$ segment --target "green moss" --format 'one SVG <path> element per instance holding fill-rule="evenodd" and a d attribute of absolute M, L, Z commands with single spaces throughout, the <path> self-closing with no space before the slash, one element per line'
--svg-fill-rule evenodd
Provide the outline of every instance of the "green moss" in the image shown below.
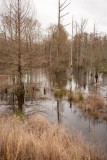
<path fill-rule="evenodd" d="M 23 120 L 24 116 L 24 112 L 19 110 L 19 108 L 16 112 L 16 116 L 20 117 L 21 120 Z"/>
<path fill-rule="evenodd" d="M 62 98 L 67 95 L 68 91 L 66 89 L 62 88 L 62 89 L 57 90 L 59 91 L 54 92 L 54 96 L 57 98 Z"/>
<path fill-rule="evenodd" d="M 27 93 L 25 93 L 25 98 L 30 98 L 31 97 L 31 93 L 29 92 Z"/>
<path fill-rule="evenodd" d="M 107 121 L 107 115 L 102 118 L 106 121 Z"/>
<path fill-rule="evenodd" d="M 82 93 L 80 92 L 76 93 L 78 94 L 79 101 L 83 101 L 84 99 L 84 97 Z"/>
<path fill-rule="evenodd" d="M 99 116 L 98 112 L 92 112 L 91 115 L 95 118 L 93 119 L 98 119 L 99 117 Z"/>
<path fill-rule="evenodd" d="M 99 72 L 107 73 L 107 68 L 103 66 L 102 65 L 99 69 L 98 68 Z"/>
<path fill-rule="evenodd" d="M 41 100 L 46 100 L 50 98 L 43 96 L 42 98 L 42 96 L 38 98 Z"/>

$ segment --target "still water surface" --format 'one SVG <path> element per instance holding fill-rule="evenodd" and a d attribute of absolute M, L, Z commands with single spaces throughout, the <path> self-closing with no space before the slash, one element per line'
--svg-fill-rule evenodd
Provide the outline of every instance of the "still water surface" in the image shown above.
<path fill-rule="evenodd" d="M 63 100 L 61 102 L 60 100 L 59 113 L 59 120 L 60 124 L 61 124 L 66 127 L 66 128 L 70 133 L 74 131 L 79 132 L 84 136 L 86 140 L 99 144 L 105 150 L 106 158 L 107 160 L 107 123 L 102 122 L 97 120 L 94 120 L 84 114 L 83 113 L 77 106 L 73 105 L 70 107 L 69 101 Z M 41 93 L 43 96 L 43 89 L 44 87 L 47 88 L 47 93 L 48 94 L 44 95 L 50 99 L 40 101 L 40 104 L 43 108 L 44 113 L 42 114 L 44 115 L 52 122 L 58 122 L 57 107 L 57 102 L 55 98 L 53 96 L 50 90 L 49 91 L 50 86 L 53 86 L 53 81 L 55 81 L 55 77 L 50 77 L 48 72 L 40 71 L 39 71 L 34 74 L 38 75 L 33 77 L 34 82 L 38 82 L 40 84 L 41 88 Z M 87 94 L 89 93 L 93 93 L 94 91 L 94 87 L 93 87 L 95 83 L 94 73 L 93 76 L 90 76 L 90 74 L 84 75 L 81 74 L 80 79 L 76 79 L 76 76 L 74 77 L 72 82 L 73 90 L 80 90 Z M 98 84 L 99 85 L 98 90 L 98 94 L 104 98 L 106 102 L 107 96 L 107 75 L 105 74 L 100 73 L 99 75 Z M 61 87 L 64 87 L 69 89 L 70 82 L 67 80 L 63 73 L 59 78 L 59 82 Z M 35 78 L 36 76 L 36 80 Z"/>
<path fill-rule="evenodd" d="M 106 160 L 107 160 L 107 123 L 102 122 L 97 120 L 94 120 L 89 117 L 88 117 L 75 105 L 70 106 L 69 102 L 66 100 L 61 100 L 59 106 L 59 120 L 60 124 L 64 126 L 70 133 L 74 131 L 79 132 L 84 136 L 86 140 L 99 144 L 105 151 L 106 155 Z M 48 97 L 48 99 L 44 99 L 31 102 L 27 102 L 25 106 L 25 110 L 26 114 L 32 113 L 36 110 L 34 108 L 38 109 L 38 111 L 42 111 L 41 113 L 49 119 L 52 123 L 54 122 L 58 123 L 57 106 L 57 102 L 55 98 L 54 98 L 50 88 L 54 88 L 56 84 L 61 87 L 69 89 L 70 87 L 70 83 L 71 83 L 68 79 L 68 71 L 65 71 L 58 75 L 57 76 L 54 74 L 50 76 L 50 72 L 46 70 L 38 70 L 33 73 L 32 78 L 32 82 L 37 84 L 40 88 L 40 93 L 39 93 L 41 97 Z M 85 73 L 81 71 L 81 73 L 76 74 L 75 73 L 73 77 L 72 86 L 73 90 L 78 90 L 84 92 L 85 94 L 94 93 L 95 89 L 94 84 L 95 86 L 95 75 L 90 73 Z M 99 86 L 97 91 L 99 95 L 103 97 L 106 102 L 107 96 L 107 75 L 105 74 L 100 73 L 99 75 L 98 82 L 98 86 Z M 23 77 L 24 83 L 28 83 L 27 82 L 30 78 L 27 74 Z M 2 105 L 0 107 L 2 111 L 5 111 L 6 106 Z M 44 86 L 46 89 L 46 95 L 44 95 Z M 10 78 L 8 83 L 12 83 Z"/>

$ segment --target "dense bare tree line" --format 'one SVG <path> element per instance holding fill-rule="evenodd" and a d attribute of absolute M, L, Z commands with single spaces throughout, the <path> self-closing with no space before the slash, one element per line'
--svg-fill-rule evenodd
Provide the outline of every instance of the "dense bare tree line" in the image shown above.
<path fill-rule="evenodd" d="M 96 69 L 103 72 L 104 66 L 106 71 L 107 53 L 107 36 L 103 34 L 97 33 L 94 29 L 92 33 L 89 33 L 85 32 L 85 26 L 87 22 L 86 20 L 82 20 L 81 25 L 79 26 L 75 24 L 74 23 L 75 27 L 73 25 L 73 32 L 72 32 L 74 35 L 71 40 L 69 35 L 63 27 L 61 27 L 60 33 L 60 37 L 59 41 L 60 46 L 59 63 L 59 67 L 60 67 L 65 64 L 64 63 L 69 65 L 72 64 L 71 62 L 72 61 L 74 66 L 76 65 L 77 66 L 80 68 L 85 68 L 87 67 L 91 69 L 89 70 L 96 70 Z M 45 47 L 48 58 L 47 62 L 49 62 L 54 65 L 57 51 L 57 26 L 55 25 L 51 25 L 48 29 L 48 35 L 43 42 L 45 44 L 46 48 Z M 71 61 L 71 52 L 72 52 L 72 59 Z M 71 43 L 72 40 L 72 45 Z M 72 46 L 72 51 L 71 48 Z"/>
<path fill-rule="evenodd" d="M 1 53 L 1 65 L 5 71 L 9 74 L 15 74 L 13 75 L 17 77 L 17 85 L 16 94 L 17 96 L 19 109 L 22 110 L 22 108 L 24 101 L 24 85 L 22 79 L 24 71 L 25 72 L 31 72 L 32 68 L 36 65 L 37 66 L 40 62 L 38 59 L 42 58 L 38 50 L 40 43 L 38 39 L 39 34 L 38 32 L 38 28 L 40 27 L 39 23 L 35 18 L 30 10 L 31 10 L 29 3 L 29 1 L 19 0 L 11 0 L 5 3 L 5 12 L 2 13 L 1 18 L 2 27 L 1 28 L 1 37 L 0 37 L 2 44 L 1 49 L 0 47 Z M 36 51 L 36 56 L 35 54 Z"/>
<path fill-rule="evenodd" d="M 1 14 L 1 20 L 0 43 L 0 70 L 1 74 L 7 74 L 12 75 L 16 77 L 17 89 L 17 96 L 19 109 L 21 110 L 24 102 L 24 85 L 22 80 L 23 74 L 28 74 L 32 75 L 33 71 L 36 69 L 44 66 L 58 71 L 58 68 L 62 69 L 65 67 L 75 67 L 93 70 L 105 71 L 107 59 L 107 36 L 96 33 L 95 25 L 94 28 L 93 33 L 89 33 L 85 32 L 85 28 L 87 24 L 87 20 L 82 20 L 80 26 L 73 18 L 72 23 L 72 37 L 71 39 L 64 26 L 60 23 L 61 13 L 69 4 L 65 6 L 65 2 L 61 4 L 59 0 L 59 6 L 58 25 L 54 24 L 49 26 L 46 31 L 46 35 L 43 35 L 39 21 L 36 19 L 35 14 L 30 6 L 29 0 L 28 1 L 22 0 L 10 0 L 7 2 L 5 2 L 5 10 Z M 69 13 L 66 13 L 63 17 Z"/>

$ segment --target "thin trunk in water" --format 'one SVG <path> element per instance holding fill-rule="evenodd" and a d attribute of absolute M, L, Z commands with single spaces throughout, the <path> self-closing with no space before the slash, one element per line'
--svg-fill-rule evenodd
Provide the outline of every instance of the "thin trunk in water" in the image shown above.
<path fill-rule="evenodd" d="M 60 0 L 58 2 L 58 23 L 57 36 L 57 66 L 58 68 L 59 59 L 60 45 L 59 41 L 60 43 Z"/>
<path fill-rule="evenodd" d="M 21 6 L 20 2 L 21 4 L 20 0 L 18 0 L 18 9 L 17 24 L 17 29 L 16 27 L 17 31 L 17 35 L 18 49 L 18 81 L 17 96 L 18 104 L 18 108 L 21 112 L 23 110 L 24 98 L 24 85 L 22 81 L 22 73 L 21 58 L 21 19 L 20 4 Z"/>
<path fill-rule="evenodd" d="M 58 124 L 60 122 L 59 115 L 59 100 L 57 100 L 57 112 Z"/>
<path fill-rule="evenodd" d="M 74 30 L 73 17 L 72 20 L 72 33 L 71 46 L 71 50 L 70 63 L 70 82 L 71 80 L 70 87 L 70 93 L 72 90 L 72 86 L 73 72 L 73 32 L 74 34 L 73 28 Z"/>

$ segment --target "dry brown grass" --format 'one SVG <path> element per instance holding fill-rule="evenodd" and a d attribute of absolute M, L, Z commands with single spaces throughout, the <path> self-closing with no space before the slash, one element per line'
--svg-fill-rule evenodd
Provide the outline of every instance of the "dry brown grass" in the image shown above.
<path fill-rule="evenodd" d="M 35 115 L 28 118 L 20 118 L 16 116 L 8 116 L 6 117 L 0 116 L 0 160 L 103 160 L 103 156 L 99 154 L 98 147 L 95 146 L 85 142 L 81 137 L 76 134 L 69 135 L 61 126 L 57 125 L 52 125 L 43 117 L 39 115 Z"/>
<path fill-rule="evenodd" d="M 91 111 L 96 111 L 97 109 L 97 111 L 104 108 L 105 103 L 103 98 L 98 95 L 93 94 L 91 95 L 90 95 L 86 98 L 84 106 L 90 110 Z"/>
<path fill-rule="evenodd" d="M 104 99 L 97 95 L 92 95 L 90 96 L 91 102 L 93 107 L 97 107 L 102 108 L 104 107 Z"/>
<path fill-rule="evenodd" d="M 82 92 L 72 92 L 68 94 L 68 101 L 71 101 L 75 103 L 82 102 L 84 101 L 84 96 Z"/>

